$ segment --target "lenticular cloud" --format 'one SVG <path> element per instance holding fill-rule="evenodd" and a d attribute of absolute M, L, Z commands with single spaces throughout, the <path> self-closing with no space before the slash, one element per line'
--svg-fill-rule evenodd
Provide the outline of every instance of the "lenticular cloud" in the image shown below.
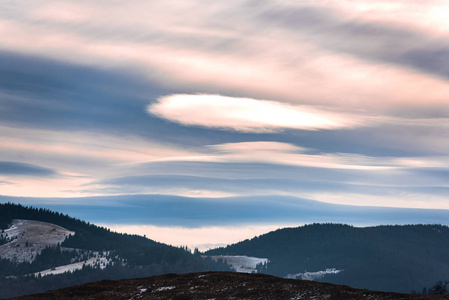
<path fill-rule="evenodd" d="M 299 106 L 273 101 L 244 98 L 227 97 L 219 95 L 213 95 L 201 94 L 197 95 L 175 94 L 159 98 L 157 102 L 148 106 L 147 111 L 151 114 L 185 125 L 207 127 L 245 132 L 274 132 L 286 129 L 313 130 L 337 129 L 354 127 L 359 125 L 357 118 L 304 106 Z"/>

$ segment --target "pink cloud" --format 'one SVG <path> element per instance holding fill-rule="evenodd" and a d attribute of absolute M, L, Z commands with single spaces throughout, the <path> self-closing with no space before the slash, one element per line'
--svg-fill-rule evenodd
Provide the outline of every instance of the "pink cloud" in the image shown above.
<path fill-rule="evenodd" d="M 80 64 L 86 64 L 101 67 L 124 67 L 135 70 L 140 74 L 165 86 L 207 92 L 227 91 L 252 98 L 269 99 L 299 104 L 322 105 L 381 113 L 390 112 L 405 107 L 416 110 L 426 107 L 448 107 L 449 84 L 442 79 L 398 66 L 375 63 L 345 54 L 338 54 L 315 44 L 307 36 L 272 27 L 262 28 L 237 14 L 234 22 L 230 23 L 228 18 L 217 17 L 232 12 L 234 8 L 224 3 L 197 6 L 195 1 L 188 1 L 179 7 L 161 3 L 147 3 L 144 7 L 136 6 L 134 2 L 117 5 L 113 3 L 104 6 L 88 2 L 55 4 L 49 3 L 42 7 L 36 4 L 34 16 L 23 12 L 25 7 L 17 7 L 21 20 L 6 18 L 0 22 L 0 32 L 3 38 L 0 49 L 42 56 Z M 362 20 L 370 15 L 385 16 L 401 7 L 402 20 L 407 20 L 406 16 L 415 16 L 420 12 L 414 7 L 403 6 L 405 2 L 378 2 L 377 6 L 366 2 L 334 5 L 327 2 L 312 2 L 319 7 L 343 12 L 341 17 L 349 19 L 359 16 Z M 437 20 L 438 9 L 447 7 L 438 1 L 424 7 L 426 20 Z M 54 17 L 80 25 L 61 28 L 53 23 Z M 173 8 L 177 12 L 193 8 L 190 14 L 173 14 Z M 384 19 L 378 17 L 377 22 L 389 24 L 391 17 Z M 89 12 L 89 17 L 86 21 L 76 18 L 87 15 L 79 12 Z M 411 17 L 412 22 L 419 23 L 421 18 Z M 37 17 L 50 22 L 35 22 Z M 213 21 L 216 26 L 205 26 Z M 435 23 L 432 28 L 437 29 L 439 25 Z M 66 5 L 74 6 L 67 11 Z"/>

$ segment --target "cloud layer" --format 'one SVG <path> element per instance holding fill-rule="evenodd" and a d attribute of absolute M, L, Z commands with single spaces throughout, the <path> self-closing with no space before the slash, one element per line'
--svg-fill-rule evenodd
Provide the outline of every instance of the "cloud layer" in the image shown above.
<path fill-rule="evenodd" d="M 273 222 L 274 227 L 286 216 L 294 223 L 298 206 L 309 214 L 300 221 L 358 221 L 344 216 L 356 205 L 378 223 L 394 221 L 393 212 L 384 218 L 375 207 L 440 209 L 443 216 L 449 207 L 449 70 L 447 65 L 449 49 L 448 4 L 444 1 L 367 0 L 351 1 L 255 1 L 221 2 L 187 0 L 176 3 L 164 1 L 37 1 L 0 2 L 0 183 L 3 196 L 39 197 L 26 200 L 33 204 L 53 204 L 81 217 L 102 208 L 123 221 L 141 208 L 146 212 L 164 211 L 149 226 L 213 226 L 213 221 L 207 214 L 217 217 L 227 227 L 226 218 L 244 223 Z M 427 210 L 400 210 L 404 220 L 438 222 L 441 216 L 433 213 L 422 219 L 409 217 L 426 214 Z M 350 205 L 329 215 L 318 214 L 316 201 Z M 140 202 L 132 195 L 155 195 Z M 188 203 L 199 212 L 181 209 Z M 287 205 L 278 197 L 290 197 Z"/>
<path fill-rule="evenodd" d="M 181 6 L 157 1 L 149 3 L 110 3 L 82 1 L 76 3 L 53 1 L 31 3 L 19 1 L 2 9 L 0 27 L 3 38 L 1 49 L 29 55 L 35 55 L 72 63 L 104 68 L 117 67 L 135 71 L 147 79 L 169 88 L 196 92 L 243 96 L 258 99 L 279 100 L 297 104 L 341 106 L 380 111 L 400 110 L 405 105 L 415 113 L 425 107 L 433 113 L 442 113 L 438 106 L 448 109 L 446 98 L 449 89 L 444 68 L 448 46 L 446 42 L 449 33 L 443 29 L 441 15 L 448 6 L 438 1 L 432 1 L 420 4 L 397 0 L 392 4 L 378 3 L 338 4 L 322 1 L 296 3 L 280 1 L 261 2 L 255 7 L 250 1 L 231 5 L 227 3 L 206 3 L 196 0 L 188 0 Z"/>

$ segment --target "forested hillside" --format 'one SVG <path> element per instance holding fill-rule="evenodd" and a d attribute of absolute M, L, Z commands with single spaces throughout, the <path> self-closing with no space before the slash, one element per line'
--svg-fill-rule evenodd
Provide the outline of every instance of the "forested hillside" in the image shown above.
<path fill-rule="evenodd" d="M 76 232 L 55 248 L 46 248 L 30 262 L 14 262 L 7 259 L 0 259 L 0 298 L 23 294 L 32 293 L 96 280 L 128 278 L 156 275 L 166 273 L 182 273 L 198 271 L 221 270 L 230 270 L 227 265 L 202 258 L 198 255 L 193 255 L 186 249 L 169 246 L 140 236 L 116 233 L 104 228 L 48 210 L 7 203 L 0 205 L 1 230 L 8 228 L 13 219 L 35 220 L 55 224 Z M 100 253 L 105 255 L 110 264 L 101 267 L 98 263 L 92 266 L 86 264 L 83 269 L 70 273 L 57 275 L 39 276 L 31 275 L 34 273 L 79 261 L 86 261 Z M 9 239 L 2 239 L 3 244 Z"/>
<path fill-rule="evenodd" d="M 207 255 L 244 255 L 268 258 L 270 262 L 265 265 L 259 266 L 259 270 L 264 273 L 285 277 L 303 278 L 310 275 L 324 275 L 319 280 L 327 282 L 377 290 L 403 292 L 420 291 L 424 287 L 432 286 L 436 281 L 449 279 L 449 230 L 448 226 L 432 225 L 380 226 L 374 227 L 358 228 L 347 225 L 333 224 L 314 224 L 301 227 L 281 229 L 223 248 L 208 251 Z M 335 268 L 335 272 L 327 274 L 317 272 Z"/>

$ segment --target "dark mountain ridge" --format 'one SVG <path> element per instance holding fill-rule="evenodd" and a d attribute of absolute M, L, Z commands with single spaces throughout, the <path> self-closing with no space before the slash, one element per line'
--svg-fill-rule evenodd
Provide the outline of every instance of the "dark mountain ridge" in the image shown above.
<path fill-rule="evenodd" d="M 264 265 L 260 265 L 258 269 L 264 273 L 283 277 L 302 278 L 306 272 L 316 272 L 334 268 L 340 272 L 326 275 L 318 280 L 338 284 L 342 284 L 375 290 L 402 292 L 419 291 L 424 287 L 432 286 L 436 281 L 449 279 L 449 227 L 440 225 L 422 225 L 382 226 L 359 228 L 347 225 L 337 224 L 313 224 L 300 227 L 280 229 L 269 233 L 222 248 L 214 249 L 206 252 L 207 255 L 244 255 L 268 258 L 269 262 Z"/>

